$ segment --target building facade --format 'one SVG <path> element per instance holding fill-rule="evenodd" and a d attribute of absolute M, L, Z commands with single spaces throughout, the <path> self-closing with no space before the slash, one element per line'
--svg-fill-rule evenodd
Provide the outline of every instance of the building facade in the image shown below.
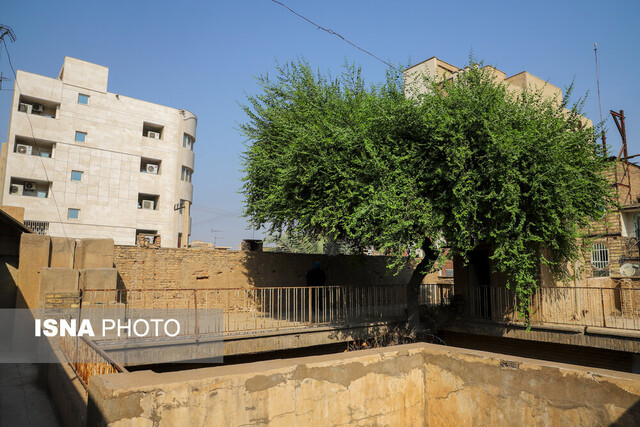
<path fill-rule="evenodd" d="M 193 194 L 194 146 L 196 135 L 197 117 L 189 111 L 172 108 L 107 92 L 108 68 L 66 56 L 58 78 L 51 78 L 18 70 L 15 84 L 7 141 L 4 145 L 0 159 L 2 175 L 0 205 L 25 207 L 25 224 L 37 232 L 54 236 L 82 238 L 113 238 L 116 244 L 131 245 L 146 240 L 164 247 L 183 247 L 187 245 L 190 226 L 189 210 Z"/>

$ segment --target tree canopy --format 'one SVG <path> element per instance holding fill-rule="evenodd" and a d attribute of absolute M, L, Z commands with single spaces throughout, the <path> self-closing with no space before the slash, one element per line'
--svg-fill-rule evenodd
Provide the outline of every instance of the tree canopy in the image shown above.
<path fill-rule="evenodd" d="M 360 246 L 369 245 L 398 256 L 422 247 L 426 256 L 421 260 L 409 284 L 410 318 L 417 310 L 417 287 L 442 251 L 439 242 L 446 242 L 451 254 L 466 255 L 480 243 L 491 245 L 494 269 L 504 272 L 521 303 L 520 310 L 526 315 L 526 302 L 537 285 L 540 263 L 547 264 L 556 275 L 562 276 L 567 262 L 577 258 L 579 230 L 591 219 L 602 216 L 602 206 L 613 200 L 603 172 L 608 166 L 600 145 L 596 143 L 597 129 L 583 127 L 579 102 L 568 109 L 568 96 L 562 101 L 545 98 L 539 90 L 512 91 L 485 68 L 474 64 L 451 80 L 421 78 L 422 91 L 405 88 L 401 71 L 389 70 L 383 83 L 366 85 L 359 67 L 347 64 L 337 78 L 315 71 L 304 60 L 277 66 L 274 79 L 265 74 L 258 79 L 262 92 L 249 97 L 244 109 L 249 119 L 240 128 L 248 140 L 244 157 L 246 213 L 255 227 L 267 226 L 271 232 L 289 231 L 347 241 Z M 550 257 L 543 257 L 543 248 L 549 249 Z"/>

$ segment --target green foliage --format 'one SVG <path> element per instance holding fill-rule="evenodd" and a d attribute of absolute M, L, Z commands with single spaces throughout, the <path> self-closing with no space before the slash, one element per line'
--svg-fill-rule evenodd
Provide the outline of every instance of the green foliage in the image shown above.
<path fill-rule="evenodd" d="M 361 253 L 360 250 L 347 242 L 341 241 L 327 241 L 323 239 L 303 234 L 296 233 L 292 231 L 289 231 L 278 234 L 271 234 L 264 239 L 265 244 L 269 245 L 274 244 L 274 248 L 265 248 L 265 250 L 271 250 L 275 252 L 296 253 L 315 254 L 338 255 L 349 255 Z"/>
<path fill-rule="evenodd" d="M 333 240 L 345 239 L 359 246 L 371 245 L 397 256 L 398 263 L 403 263 L 401 255 L 420 247 L 436 251 L 432 261 L 423 265 L 430 269 L 438 254 L 436 240 L 445 239 L 453 254 L 465 255 L 480 243 L 491 245 L 494 269 L 507 274 L 509 285 L 518 294 L 521 314 L 527 315 L 527 301 L 538 283 L 540 263 L 547 265 L 560 278 L 567 263 L 578 255 L 577 237 L 590 218 L 600 218 L 602 204 L 613 201 L 603 172 L 608 165 L 596 140 L 597 130 L 581 126 L 580 102 L 567 111 L 567 103 L 545 98 L 537 91 L 513 92 L 493 78 L 487 70 L 474 64 L 450 82 L 419 81 L 423 92 L 404 87 L 402 74 L 389 70 L 385 83 L 367 86 L 357 66 L 346 66 L 337 79 L 314 72 L 304 60 L 277 67 L 275 79 L 259 77 L 262 93 L 249 97 L 245 111 L 249 119 L 240 128 L 249 140 L 244 156 L 246 213 L 255 227 L 267 226 L 274 233 L 286 230 Z"/>

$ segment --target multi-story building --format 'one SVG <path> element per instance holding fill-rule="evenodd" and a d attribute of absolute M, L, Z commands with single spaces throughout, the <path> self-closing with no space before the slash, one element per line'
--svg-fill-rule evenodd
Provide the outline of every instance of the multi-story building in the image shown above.
<path fill-rule="evenodd" d="M 133 245 L 142 237 L 160 242 L 163 247 L 187 246 L 190 226 L 189 210 L 193 192 L 192 181 L 197 118 L 189 111 L 172 108 L 108 92 L 108 68 L 67 56 L 58 77 L 54 78 L 18 71 L 15 83 L 7 141 L 0 157 L 1 170 L 0 205 L 25 207 L 25 224 L 36 231 L 54 236 L 113 238 L 116 244 Z"/>

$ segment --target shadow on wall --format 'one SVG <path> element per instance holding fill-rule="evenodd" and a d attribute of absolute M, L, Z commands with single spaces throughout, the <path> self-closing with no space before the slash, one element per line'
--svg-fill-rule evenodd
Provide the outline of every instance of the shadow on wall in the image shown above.
<path fill-rule="evenodd" d="M 388 258 L 381 256 L 350 255 L 293 254 L 287 253 L 253 252 L 245 252 L 245 256 L 241 260 L 243 271 L 249 286 L 256 287 L 287 287 L 306 286 L 306 274 L 313 266 L 314 262 L 319 262 L 327 277 L 326 286 L 367 286 L 401 284 L 407 283 L 411 274 L 411 268 L 406 268 L 397 275 L 387 267 Z"/>
<path fill-rule="evenodd" d="M 0 257 L 0 309 L 5 308 L 14 308 L 17 294 L 17 282 L 18 258 L 13 256 L 7 257 Z"/>
<path fill-rule="evenodd" d="M 640 425 L 640 401 L 637 401 L 634 405 L 627 409 L 615 422 L 610 425 L 614 426 L 636 426 Z"/>

